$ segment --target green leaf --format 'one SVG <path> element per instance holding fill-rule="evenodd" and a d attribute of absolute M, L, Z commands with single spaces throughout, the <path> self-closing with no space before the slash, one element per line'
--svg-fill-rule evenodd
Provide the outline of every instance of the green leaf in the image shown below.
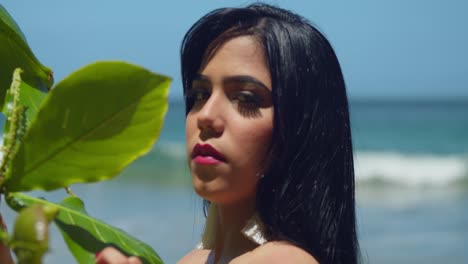
<path fill-rule="evenodd" d="M 21 37 L 24 42 L 26 42 L 26 39 L 23 33 L 19 27 L 16 22 L 10 15 L 4 7 L 0 4 L 0 20 L 1 20 L 13 30 L 17 35 Z"/>
<path fill-rule="evenodd" d="M 121 62 L 99 62 L 83 68 L 72 74 L 57 85 L 49 94 L 43 103 L 36 117 L 24 136 L 23 141 L 12 161 L 12 166 L 4 185 L 10 191 L 25 191 L 35 189 L 53 190 L 79 182 L 91 182 L 109 179 L 115 176 L 132 161 L 149 151 L 159 135 L 167 108 L 167 97 L 170 81 L 168 77 L 154 74 L 140 67 Z"/>
<path fill-rule="evenodd" d="M 59 228 L 64 239 L 70 251 L 73 255 L 78 263 L 95 263 L 95 252 L 89 252 L 78 243 L 74 241 L 72 237 L 63 229 Z M 60 204 L 63 206 L 86 215 L 87 214 L 84 208 L 84 203 L 80 199 L 75 197 L 71 196 L 64 198 Z M 96 250 L 97 253 L 100 250 Z"/>
<path fill-rule="evenodd" d="M 130 236 L 121 230 L 111 226 L 101 221 L 88 216 L 85 212 L 82 201 L 76 197 L 69 197 L 64 200 L 61 205 L 54 204 L 41 199 L 36 198 L 20 193 L 8 193 L 7 198 L 8 205 L 16 210 L 22 207 L 37 203 L 49 205 L 54 205 L 59 208 L 59 212 L 55 218 L 55 222 L 62 232 L 67 234 L 66 241 L 68 246 L 71 239 L 73 247 L 69 247 L 75 257 L 79 255 L 77 258 L 78 263 L 94 263 L 94 254 L 99 251 L 108 246 L 113 246 L 117 248 L 126 255 L 138 256 L 144 263 L 151 264 L 157 264 L 164 263 L 152 248 Z"/>
<path fill-rule="evenodd" d="M 14 20 L 8 13 L 4 7 L 0 5 L 0 59 L 1 63 L 0 74 L 0 109 L 2 109 L 6 91 L 11 82 L 11 77 L 14 69 L 19 68 L 24 70 L 23 80 L 30 85 L 30 86 L 43 91 L 49 90 L 53 83 L 52 70 L 49 68 L 41 64 L 30 49 L 23 34 Z"/>

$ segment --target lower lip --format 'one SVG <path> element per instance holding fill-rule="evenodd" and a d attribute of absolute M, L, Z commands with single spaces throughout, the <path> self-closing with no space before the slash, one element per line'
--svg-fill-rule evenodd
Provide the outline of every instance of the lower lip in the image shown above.
<path fill-rule="evenodd" d="M 192 160 L 196 163 L 204 165 L 212 165 L 216 164 L 221 163 L 221 161 L 213 157 L 209 156 L 197 156 Z"/>

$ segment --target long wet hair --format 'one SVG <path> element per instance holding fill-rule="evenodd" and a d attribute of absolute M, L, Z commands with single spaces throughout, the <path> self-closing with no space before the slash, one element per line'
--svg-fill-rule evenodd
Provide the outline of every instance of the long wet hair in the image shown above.
<path fill-rule="evenodd" d="M 192 26 L 184 38 L 181 49 L 182 80 L 185 96 L 190 88 L 192 81 L 203 66 L 225 42 L 238 36 L 253 36 L 263 48 L 271 76 L 274 113 L 272 142 L 268 156 L 268 165 L 258 185 L 256 204 L 257 211 L 267 230 L 268 237 L 274 240 L 285 240 L 307 251 L 321 263 L 358 263 L 359 251 L 356 232 L 353 155 L 348 104 L 344 80 L 339 63 L 332 47 L 325 37 L 305 19 L 289 11 L 264 4 L 255 4 L 242 8 L 226 8 L 214 10 L 203 17 Z M 192 103 L 186 96 L 186 114 L 191 110 Z"/>

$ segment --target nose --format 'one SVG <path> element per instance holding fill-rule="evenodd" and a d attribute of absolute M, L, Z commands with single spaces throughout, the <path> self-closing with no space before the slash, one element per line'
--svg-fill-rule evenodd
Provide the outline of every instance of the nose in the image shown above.
<path fill-rule="evenodd" d="M 199 111 L 197 117 L 197 125 L 200 132 L 203 137 L 219 137 L 223 133 L 225 124 L 223 117 L 223 110 L 225 103 L 223 103 L 222 95 L 218 94 L 212 94 L 203 105 Z"/>

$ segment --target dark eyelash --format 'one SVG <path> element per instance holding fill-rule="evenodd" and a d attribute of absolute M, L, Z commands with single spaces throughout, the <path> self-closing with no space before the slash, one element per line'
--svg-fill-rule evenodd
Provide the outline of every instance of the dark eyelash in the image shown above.
<path fill-rule="evenodd" d="M 259 109 L 257 108 L 246 107 L 241 105 L 239 105 L 239 110 L 240 114 L 248 118 L 257 118 L 261 117 L 261 113 Z"/>
<path fill-rule="evenodd" d="M 260 117 L 261 114 L 259 109 L 261 105 L 262 101 L 259 97 L 251 92 L 245 91 L 241 91 L 235 95 L 235 100 L 237 100 L 239 112 L 242 115 L 249 118 L 256 118 Z M 239 99 L 242 98 L 244 99 Z"/>

